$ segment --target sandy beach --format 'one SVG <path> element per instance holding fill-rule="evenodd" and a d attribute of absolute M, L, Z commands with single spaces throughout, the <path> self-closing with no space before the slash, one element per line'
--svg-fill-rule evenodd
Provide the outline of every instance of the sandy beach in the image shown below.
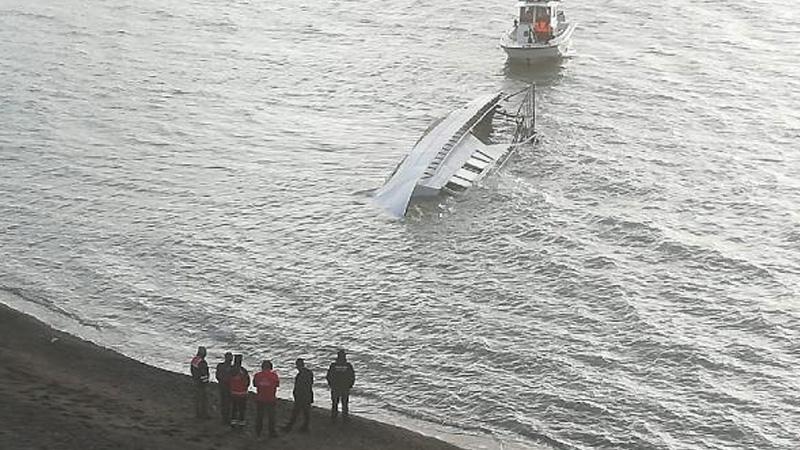
<path fill-rule="evenodd" d="M 284 449 L 458 449 L 452 445 L 394 426 L 356 417 L 345 427 L 329 423 L 326 409 L 314 408 L 311 433 L 281 433 L 277 438 L 256 440 L 252 428 L 254 406 L 251 398 L 248 407 L 248 428 L 237 433 L 220 424 L 216 411 L 216 385 L 209 388 L 212 420 L 198 421 L 193 415 L 190 377 L 152 367 L 52 328 L 29 316 L 0 304 L 0 449 Z M 278 409 L 278 424 L 285 423 L 292 403 L 282 400 Z"/>

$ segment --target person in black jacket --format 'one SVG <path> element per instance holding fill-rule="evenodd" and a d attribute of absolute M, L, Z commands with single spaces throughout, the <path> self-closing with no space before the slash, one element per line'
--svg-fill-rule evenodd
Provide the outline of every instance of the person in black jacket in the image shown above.
<path fill-rule="evenodd" d="M 220 363 L 216 366 L 215 377 L 218 383 L 218 388 L 220 400 L 220 413 L 222 423 L 226 425 L 230 423 L 231 417 L 231 399 L 229 381 L 233 365 L 233 356 L 231 352 L 226 352 L 224 356 L 224 361 Z"/>
<path fill-rule="evenodd" d="M 355 373 L 352 365 L 347 361 L 345 352 L 342 348 L 338 352 L 336 361 L 330 365 L 326 377 L 328 385 L 331 390 L 332 407 L 331 412 L 331 419 L 334 423 L 338 415 L 338 406 L 341 400 L 342 408 L 342 414 L 344 422 L 349 422 L 349 393 L 355 381 Z"/>
<path fill-rule="evenodd" d="M 195 387 L 194 399 L 195 401 L 195 412 L 197 418 L 205 419 L 208 418 L 208 412 L 206 388 L 209 381 L 209 368 L 205 360 L 206 352 L 206 347 L 200 346 L 195 357 L 191 360 L 190 369 Z"/>
<path fill-rule="evenodd" d="M 295 379 L 293 392 L 294 402 L 290 420 L 283 428 L 283 432 L 290 432 L 299 414 L 303 414 L 303 423 L 300 428 L 301 433 L 309 431 L 311 405 L 314 401 L 313 388 L 313 372 L 305 366 L 304 360 L 299 357 L 296 361 L 297 374 Z"/>

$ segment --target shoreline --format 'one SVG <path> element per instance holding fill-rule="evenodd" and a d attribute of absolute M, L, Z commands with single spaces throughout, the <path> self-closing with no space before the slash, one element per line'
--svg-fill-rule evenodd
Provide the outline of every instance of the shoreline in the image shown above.
<path fill-rule="evenodd" d="M 279 433 L 278 438 L 256 440 L 253 430 L 254 406 L 250 399 L 247 411 L 248 425 L 244 430 L 235 432 L 221 424 L 216 408 L 216 386 L 209 386 L 210 420 L 195 420 L 191 393 L 192 383 L 189 376 L 150 366 L 80 338 L 53 328 L 31 316 L 0 303 L 0 392 L 5 407 L 0 409 L 0 448 L 32 448 L 69 449 L 96 448 L 201 449 L 224 449 L 277 448 L 288 449 L 380 449 L 458 450 L 457 446 L 394 425 L 354 416 L 348 426 L 330 425 L 328 409 L 313 407 L 310 433 Z M 277 411 L 279 427 L 288 419 L 291 401 L 280 399 Z"/>

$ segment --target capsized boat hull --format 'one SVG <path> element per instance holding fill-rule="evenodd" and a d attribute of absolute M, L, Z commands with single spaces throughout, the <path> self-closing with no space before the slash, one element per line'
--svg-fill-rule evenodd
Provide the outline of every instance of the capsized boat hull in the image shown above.
<path fill-rule="evenodd" d="M 500 93 L 480 97 L 466 105 L 453 111 L 438 122 L 421 137 L 409 153 L 400 163 L 384 186 L 375 193 L 375 202 L 395 217 L 403 217 L 412 198 L 416 195 L 428 197 L 438 195 L 443 186 L 432 178 L 441 177 L 442 168 L 448 166 L 443 164 L 454 148 L 458 148 L 461 142 L 477 123 L 496 105 L 500 98 Z"/>
<path fill-rule="evenodd" d="M 520 92 L 506 96 L 502 93 L 485 95 L 452 112 L 431 126 L 397 167 L 384 185 L 375 194 L 375 202 L 393 216 L 399 218 L 406 214 L 409 204 L 415 199 L 431 198 L 443 193 L 456 194 L 464 191 L 476 184 L 493 169 L 506 161 L 509 153 L 517 146 L 531 141 L 534 136 L 534 87 L 530 86 Z M 510 142 L 495 144 L 491 140 L 493 121 L 497 113 L 506 118 L 511 117 L 514 122 L 513 137 Z M 501 107 L 508 99 L 521 94 L 526 94 L 515 113 L 505 113 Z"/>

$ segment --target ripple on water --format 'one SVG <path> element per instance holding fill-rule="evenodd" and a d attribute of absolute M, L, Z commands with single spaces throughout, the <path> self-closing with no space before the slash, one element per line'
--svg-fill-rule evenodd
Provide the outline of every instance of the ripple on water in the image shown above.
<path fill-rule="evenodd" d="M 198 1 L 188 7 L 116 0 L 87 10 L 69 3 L 10 1 L 0 10 L 0 123 L 0 243 L 6 256 L 0 264 L 0 289 L 91 329 L 101 329 L 106 344 L 173 370 L 198 342 L 206 342 L 214 356 L 229 349 L 246 353 L 248 365 L 270 356 L 286 374 L 299 354 L 320 372 L 338 347 L 347 347 L 359 372 L 357 412 L 387 411 L 530 447 L 535 442 L 558 448 L 791 448 L 798 440 L 800 409 L 797 384 L 800 276 L 796 140 L 800 118 L 792 101 L 797 89 L 790 2 L 770 2 L 774 18 L 767 29 L 755 29 L 747 19 L 753 3 L 638 1 L 628 9 L 602 4 L 569 5 L 568 15 L 579 21 L 572 58 L 537 69 L 507 63 L 495 40 L 513 12 L 503 3 L 422 4 L 415 1 L 305 4 Z M 434 118 L 484 92 L 515 89 L 537 82 L 539 144 L 519 151 L 503 170 L 464 196 L 416 205 L 404 221 L 388 220 L 370 205 L 370 194 Z M 671 33 L 660 17 L 679 19 L 683 32 Z M 596 38 L 598 30 L 619 23 L 636 24 Z M 743 52 L 760 70 L 740 65 Z"/>

